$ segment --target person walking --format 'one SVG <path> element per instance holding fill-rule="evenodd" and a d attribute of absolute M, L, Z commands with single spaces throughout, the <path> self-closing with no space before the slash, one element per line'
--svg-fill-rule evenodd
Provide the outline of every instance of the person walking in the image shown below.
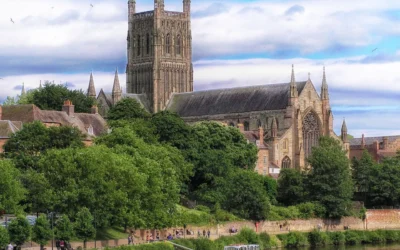
<path fill-rule="evenodd" d="M 11 243 L 11 241 L 7 247 L 7 250 L 13 250 L 14 247 L 13 246 Z"/>
<path fill-rule="evenodd" d="M 208 238 L 210 238 L 210 229 L 208 229 L 207 234 Z"/>

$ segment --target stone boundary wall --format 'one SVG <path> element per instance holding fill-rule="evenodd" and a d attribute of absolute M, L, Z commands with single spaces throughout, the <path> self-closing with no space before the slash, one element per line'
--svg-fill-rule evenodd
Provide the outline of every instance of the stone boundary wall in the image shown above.
<path fill-rule="evenodd" d="M 188 225 L 186 229 L 193 231 L 194 235 L 185 235 L 185 238 L 196 238 L 199 230 L 202 236 L 203 230 L 210 231 L 210 238 L 215 239 L 221 236 L 227 236 L 232 234 L 228 231 L 233 227 L 239 231 L 244 228 L 249 228 L 258 232 L 265 232 L 272 234 L 288 233 L 290 231 L 300 231 L 304 232 L 311 231 L 319 226 L 325 231 L 339 231 L 343 230 L 347 227 L 354 230 L 398 229 L 400 229 L 400 209 L 389 209 L 385 210 L 368 210 L 366 216 L 366 221 L 353 217 L 345 217 L 341 219 L 321 219 L 299 220 L 273 221 L 266 221 L 255 224 L 255 223 L 248 221 L 229 222 L 217 225 L 200 227 Z M 155 235 L 159 233 L 161 239 L 165 239 L 169 233 L 173 235 L 175 231 L 183 229 L 183 227 L 176 227 L 162 230 L 139 230 L 133 231 L 136 237 L 134 243 L 144 243 L 148 233 Z M 118 240 L 96 241 L 96 247 L 99 248 L 119 246 L 128 244 L 127 238 Z M 34 243 L 30 243 L 23 246 L 23 250 L 40 250 L 39 246 Z M 83 246 L 83 242 L 72 242 L 71 245 L 75 249 L 80 246 Z M 88 249 L 95 247 L 95 242 L 91 241 L 86 243 Z M 51 249 L 51 242 L 45 247 L 49 250 Z"/>

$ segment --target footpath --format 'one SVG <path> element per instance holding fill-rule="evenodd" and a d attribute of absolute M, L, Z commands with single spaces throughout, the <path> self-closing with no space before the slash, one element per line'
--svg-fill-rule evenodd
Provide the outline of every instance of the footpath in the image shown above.
<path fill-rule="evenodd" d="M 176 232 L 183 232 L 182 238 L 198 238 L 198 231 L 203 238 L 203 231 L 210 231 L 210 239 L 216 239 L 222 236 L 234 235 L 230 233 L 232 227 L 239 232 L 242 228 L 249 228 L 259 233 L 264 232 L 271 234 L 280 234 L 292 231 L 308 232 L 319 228 L 325 231 L 341 231 L 345 229 L 360 230 L 393 229 L 400 229 L 400 210 L 392 209 L 390 210 L 368 210 L 365 221 L 354 217 L 345 217 L 341 219 L 321 219 L 299 220 L 273 221 L 266 221 L 255 223 L 249 221 L 229 222 L 223 224 L 200 227 L 188 225 L 185 231 L 183 227 L 177 227 L 160 230 L 148 230 L 144 229 L 131 231 L 135 236 L 134 244 L 139 244 L 146 243 L 147 236 L 151 234 L 154 236 L 159 235 L 160 240 L 166 240 L 170 233 L 175 239 Z M 128 239 L 115 239 L 117 240 L 95 241 L 86 242 L 88 249 L 95 248 L 115 247 L 124 245 L 128 245 Z M 22 246 L 22 250 L 40 250 L 40 248 L 36 243 L 30 242 Z M 72 242 L 71 245 L 75 250 L 79 247 L 83 247 L 83 242 Z M 51 241 L 46 246 L 47 250 L 51 250 Z M 54 244 L 53 248 L 56 249 Z"/>

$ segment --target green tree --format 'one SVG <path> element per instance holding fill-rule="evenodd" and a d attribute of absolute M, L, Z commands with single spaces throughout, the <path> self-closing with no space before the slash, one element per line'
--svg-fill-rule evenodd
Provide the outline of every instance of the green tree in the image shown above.
<path fill-rule="evenodd" d="M 75 112 L 81 112 L 86 113 L 90 112 L 90 108 L 95 104 L 95 100 L 93 98 L 87 97 L 85 93 L 81 90 L 70 90 L 64 85 L 58 85 L 48 82 L 46 82 L 42 88 L 33 90 L 32 92 L 29 91 L 25 97 L 18 104 L 34 104 L 40 108 L 44 110 L 61 110 L 65 100 L 70 100 L 75 107 Z"/>
<path fill-rule="evenodd" d="M 7 96 L 6 100 L 4 100 L 2 105 L 5 106 L 16 105 L 17 103 L 17 102 L 14 97 L 8 96 Z"/>
<path fill-rule="evenodd" d="M 388 158 L 384 159 L 382 163 L 378 165 L 373 167 L 370 176 L 370 191 L 367 197 L 367 202 L 369 206 L 396 206 L 400 205 L 400 159 L 396 157 L 392 158 Z"/>
<path fill-rule="evenodd" d="M 67 215 L 63 215 L 56 221 L 55 230 L 55 235 L 56 239 L 61 240 L 67 241 L 68 242 L 71 240 L 74 235 L 74 231 L 72 223 L 71 224 L 70 220 Z"/>
<path fill-rule="evenodd" d="M 49 181 L 44 174 L 31 169 L 28 169 L 22 174 L 21 179 L 24 187 L 27 189 L 28 193 L 24 201 L 25 201 L 27 207 L 27 211 L 38 213 L 47 211 L 53 209 L 53 205 L 55 201 L 54 193 Z"/>
<path fill-rule="evenodd" d="M 28 220 L 24 217 L 19 215 L 16 219 L 12 220 L 8 226 L 8 231 L 10 238 L 10 240 L 16 244 L 18 248 L 19 247 L 27 241 L 29 240 L 31 233 L 31 225 L 30 227 Z"/>
<path fill-rule="evenodd" d="M 339 142 L 333 138 L 329 137 L 321 137 L 319 141 L 319 146 L 314 148 L 311 155 L 308 160 L 311 166 L 311 169 L 308 175 L 307 187 L 311 200 L 320 202 L 325 207 L 327 212 L 326 217 L 339 218 L 345 215 L 349 214 L 353 192 L 353 186 L 350 169 L 350 165 L 345 152 Z"/>
<path fill-rule="evenodd" d="M 270 208 L 270 204 L 267 193 L 263 186 L 264 178 L 253 171 L 239 170 L 232 174 L 226 181 L 227 184 L 224 191 L 226 192 L 226 198 L 223 205 L 224 209 L 230 211 L 239 217 L 255 221 L 260 221 L 265 220 L 268 216 Z"/>
<path fill-rule="evenodd" d="M 75 219 L 74 225 L 75 235 L 84 242 L 84 249 L 86 249 L 86 242 L 89 240 L 94 238 L 96 234 L 96 230 L 93 224 L 93 217 L 88 208 L 81 208 L 77 214 L 76 221 Z"/>
<path fill-rule="evenodd" d="M 25 197 L 26 190 L 23 187 L 19 179 L 20 175 L 19 170 L 15 168 L 11 161 L 7 160 L 0 160 L 0 171 L 1 175 L 0 182 L 0 211 L 3 210 L 9 213 L 18 213 L 21 209 L 20 203 Z"/>
<path fill-rule="evenodd" d="M 279 176 L 278 180 L 277 195 L 277 200 L 284 205 L 287 206 L 295 205 L 304 202 L 306 197 L 305 184 L 304 182 L 305 176 L 303 173 L 296 169 L 282 169 Z"/>
<path fill-rule="evenodd" d="M 0 226 L 0 249 L 5 249 L 8 244 L 10 243 L 10 239 L 7 229 L 4 227 Z"/>
<path fill-rule="evenodd" d="M 83 137 L 82 133 L 76 128 L 67 126 L 46 128 L 41 122 L 35 120 L 35 122 L 24 124 L 23 129 L 13 134 L 9 140 L 4 144 L 4 157 L 13 159 L 17 167 L 23 169 L 32 168 L 36 169 L 37 163 L 41 156 L 46 150 L 54 148 L 81 147 L 83 147 L 82 141 Z"/>
<path fill-rule="evenodd" d="M 374 162 L 371 156 L 367 150 L 363 150 L 362 157 L 358 161 L 355 157 L 352 161 L 352 174 L 353 180 L 355 187 L 355 191 L 359 192 L 359 193 L 363 194 L 364 199 L 364 203 L 366 203 L 366 198 L 369 191 L 371 179 L 372 178 L 371 174 L 373 170 Z"/>
<path fill-rule="evenodd" d="M 146 118 L 150 117 L 150 114 L 135 100 L 131 98 L 123 98 L 123 99 L 116 104 L 116 105 L 111 108 L 107 114 L 107 118 L 109 121 L 122 120 L 127 120 L 139 118 Z"/>
<path fill-rule="evenodd" d="M 53 236 L 53 232 L 51 228 L 50 224 L 45 215 L 40 215 L 37 219 L 35 224 L 32 229 L 32 240 L 40 245 L 40 248 L 43 249 L 44 245 L 49 241 L 51 240 Z"/>

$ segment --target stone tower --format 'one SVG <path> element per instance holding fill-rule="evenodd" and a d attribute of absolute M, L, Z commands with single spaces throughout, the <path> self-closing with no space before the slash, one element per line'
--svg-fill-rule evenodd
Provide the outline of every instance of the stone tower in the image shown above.
<path fill-rule="evenodd" d="M 190 11 L 190 0 L 183 0 L 183 12 L 166 11 L 164 8 L 164 0 L 154 0 L 154 10 L 140 13 L 136 13 L 136 4 L 135 0 L 129 0 L 128 4 L 129 10 L 129 21 L 127 41 L 128 46 L 127 50 L 128 62 L 126 70 L 127 78 L 126 93 L 145 94 L 149 100 L 150 106 L 152 112 L 157 112 L 165 109 L 170 98 L 173 93 L 192 92 L 193 87 L 192 45 Z"/>

